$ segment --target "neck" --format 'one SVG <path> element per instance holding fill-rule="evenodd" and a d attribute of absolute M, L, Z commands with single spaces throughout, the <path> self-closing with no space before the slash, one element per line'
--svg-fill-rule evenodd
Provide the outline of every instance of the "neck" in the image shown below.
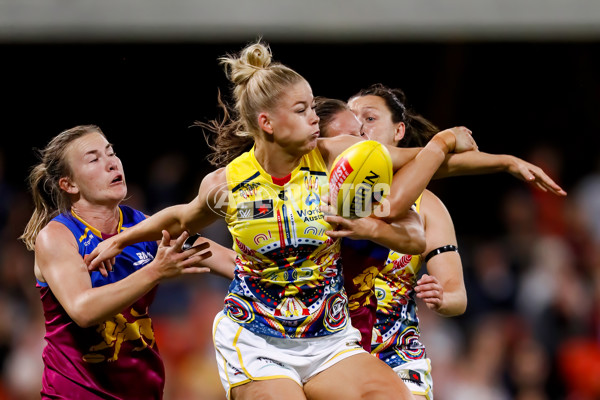
<path fill-rule="evenodd" d="M 255 146 L 254 153 L 257 160 L 266 172 L 273 177 L 282 178 L 288 175 L 298 166 L 303 155 L 294 155 L 287 152 L 277 145 L 277 144 L 265 142 L 257 142 Z"/>
<path fill-rule="evenodd" d="M 72 205 L 73 212 L 90 225 L 101 232 L 109 234 L 113 234 L 117 232 L 120 217 L 118 205 L 116 206 L 107 206 L 93 205 L 77 203 Z"/>

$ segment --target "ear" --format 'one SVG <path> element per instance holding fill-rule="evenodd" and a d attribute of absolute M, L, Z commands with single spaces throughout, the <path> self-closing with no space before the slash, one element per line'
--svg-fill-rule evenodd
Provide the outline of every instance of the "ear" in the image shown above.
<path fill-rule="evenodd" d="M 265 132 L 269 134 L 273 134 L 273 129 L 271 120 L 269 117 L 268 113 L 264 112 L 263 112 L 258 115 L 258 123 L 260 128 Z"/>
<path fill-rule="evenodd" d="M 79 190 L 76 184 L 72 182 L 70 178 L 66 177 L 63 177 L 59 179 L 59 187 L 66 192 L 70 194 L 76 194 L 80 191 Z"/>
<path fill-rule="evenodd" d="M 397 142 L 398 142 L 403 139 L 403 138 L 405 134 L 405 125 L 403 122 L 399 122 L 401 123 L 398 123 L 395 129 L 394 136 L 394 141 Z"/>

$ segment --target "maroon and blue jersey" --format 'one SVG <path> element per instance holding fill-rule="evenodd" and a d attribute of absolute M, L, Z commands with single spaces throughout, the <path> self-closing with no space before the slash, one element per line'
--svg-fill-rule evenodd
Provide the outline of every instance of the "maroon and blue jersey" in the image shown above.
<path fill-rule="evenodd" d="M 377 300 L 374 287 L 376 277 L 386 264 L 387 257 L 390 250 L 369 240 L 355 240 L 343 237 L 341 248 L 341 257 L 343 264 L 344 284 L 349 300 L 349 311 L 352 325 L 361 332 L 361 345 L 366 351 L 371 352 L 372 331 L 376 320 Z"/>
<path fill-rule="evenodd" d="M 148 311 L 156 292 L 156 287 L 117 314 L 96 326 L 82 328 L 73 321 L 58 301 L 47 284 L 38 281 L 44 313 L 46 330 L 45 339 L 47 343 L 43 351 L 44 370 L 42 388 L 42 399 L 120 399 L 133 400 L 162 399 L 165 376 L 163 363 L 156 344 L 152 323 Z M 157 242 L 151 241 L 138 243 L 127 247 L 117 258 L 112 271 L 105 278 L 98 271 L 91 272 L 92 287 L 98 287 L 121 280 L 153 260 L 157 250 Z M 93 251 L 102 240 L 102 234 L 72 212 L 59 215 L 53 219 L 69 228 L 77 240 L 80 255 L 84 257 Z M 145 219 L 144 214 L 126 206 L 121 206 L 118 233 Z"/>

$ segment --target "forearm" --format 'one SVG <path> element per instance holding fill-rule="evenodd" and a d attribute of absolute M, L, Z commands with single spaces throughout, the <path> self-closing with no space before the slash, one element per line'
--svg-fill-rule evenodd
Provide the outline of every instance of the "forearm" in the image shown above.
<path fill-rule="evenodd" d="M 233 250 L 220 245 L 212 241 L 211 242 L 210 249 L 212 256 L 203 261 L 201 265 L 210 269 L 211 273 L 223 277 L 227 279 L 232 280 L 234 276 L 236 254 Z"/>
<path fill-rule="evenodd" d="M 99 287 L 91 288 L 80 294 L 68 307 L 67 312 L 77 325 L 84 327 L 88 327 L 93 326 L 113 317 L 124 309 L 129 306 L 153 288 L 159 283 L 159 275 L 151 268 L 151 264 L 148 265 L 125 278 L 114 283 Z"/>
<path fill-rule="evenodd" d="M 463 289 L 458 288 L 458 289 L 448 291 L 447 289 L 444 289 L 444 295 L 442 304 L 440 308 L 436 311 L 439 315 L 449 317 L 461 315 L 465 312 L 467 304 L 467 297 L 466 292 L 463 287 Z"/>
<path fill-rule="evenodd" d="M 390 210 L 388 216 L 383 216 L 386 220 L 390 221 L 397 219 L 407 211 L 427 186 L 435 173 L 443 162 L 445 162 L 447 152 L 449 150 L 443 141 L 434 138 L 420 151 L 416 157 L 397 172 L 394 176 L 388 198 Z"/>
<path fill-rule="evenodd" d="M 420 254 L 424 251 L 426 243 L 424 230 L 416 226 L 412 224 L 392 223 L 388 223 L 380 220 L 376 220 L 376 224 L 372 234 L 374 236 L 370 240 L 382 246 L 400 253 L 407 254 Z"/>
<path fill-rule="evenodd" d="M 503 172 L 507 170 L 510 160 L 510 156 L 499 154 L 493 154 L 476 151 L 468 151 L 463 153 L 453 154 L 448 154 L 443 162 L 433 177 L 437 179 L 451 176 L 468 175 L 485 174 Z"/>
<path fill-rule="evenodd" d="M 168 207 L 149 217 L 132 227 L 125 230 L 115 237 L 115 240 L 118 240 L 121 248 L 137 243 L 145 241 L 155 241 L 161 239 L 162 235 L 162 230 L 167 230 L 172 237 L 177 237 L 186 230 L 186 225 L 182 217 L 184 214 L 185 204 Z"/>

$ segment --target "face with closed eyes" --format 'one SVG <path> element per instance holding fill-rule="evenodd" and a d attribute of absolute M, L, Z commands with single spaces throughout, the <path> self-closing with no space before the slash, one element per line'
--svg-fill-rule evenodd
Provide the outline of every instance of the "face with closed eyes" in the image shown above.
<path fill-rule="evenodd" d="M 348 104 L 351 110 L 356 114 L 363 126 L 363 131 L 367 138 L 388 145 L 397 145 L 404 135 L 405 129 L 404 123 L 400 122 L 395 124 L 392 120 L 392 114 L 386 104 L 384 99 L 378 96 L 368 95 L 351 98 Z"/>
<path fill-rule="evenodd" d="M 335 114 L 327 126 L 325 132 L 322 132 L 322 136 L 327 137 L 334 137 L 342 135 L 362 136 L 361 127 L 361 123 L 353 112 L 349 110 L 344 110 Z"/>
<path fill-rule="evenodd" d="M 60 187 L 68 193 L 77 197 L 77 201 L 84 201 L 90 204 L 107 205 L 117 204 L 125 198 L 127 191 L 122 163 L 114 151 L 112 146 L 103 135 L 97 132 L 91 132 L 73 141 L 67 148 L 65 154 L 67 164 L 71 172 L 71 176 L 60 178 Z"/>
<path fill-rule="evenodd" d="M 259 123 L 267 135 L 267 140 L 273 141 L 286 151 L 293 153 L 304 154 L 309 152 L 316 147 L 319 134 L 319 118 L 316 114 L 314 108 L 314 99 L 310 85 L 305 80 L 292 85 L 281 97 L 273 109 L 259 114 Z"/>

